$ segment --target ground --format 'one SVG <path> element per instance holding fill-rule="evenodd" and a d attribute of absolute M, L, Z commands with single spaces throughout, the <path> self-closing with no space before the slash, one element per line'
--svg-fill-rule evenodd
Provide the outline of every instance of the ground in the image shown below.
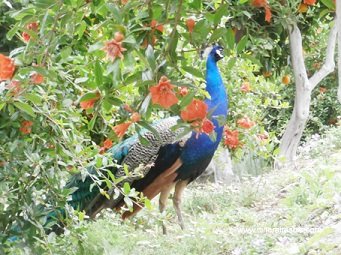
<path fill-rule="evenodd" d="M 156 202 L 151 210 L 146 209 L 132 220 L 121 222 L 118 216 L 108 211 L 97 220 L 77 227 L 63 237 L 50 236 L 52 242 L 59 245 L 53 245 L 50 250 L 54 254 L 159 254 L 277 254 L 341 254 L 341 128 L 336 128 L 329 131 L 325 138 L 306 144 L 295 167 L 278 170 L 272 170 L 258 177 L 249 177 L 235 182 L 229 186 L 219 186 L 211 184 L 194 184 L 190 186 L 184 196 L 183 207 L 186 228 L 183 232 L 178 225 L 170 200 L 167 212 L 163 215 L 159 215 Z M 167 225 L 168 235 L 162 235 L 161 220 Z M 83 239 L 79 241 L 79 237 L 73 233 L 84 231 Z"/>

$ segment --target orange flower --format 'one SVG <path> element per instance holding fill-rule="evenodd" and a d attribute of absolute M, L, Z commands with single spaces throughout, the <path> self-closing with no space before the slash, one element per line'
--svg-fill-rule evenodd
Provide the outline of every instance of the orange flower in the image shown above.
<path fill-rule="evenodd" d="M 316 2 L 316 0 L 304 0 L 303 3 L 307 5 L 314 5 Z"/>
<path fill-rule="evenodd" d="M 188 18 L 186 21 L 186 25 L 188 29 L 189 33 L 192 33 L 194 29 L 195 25 L 195 20 L 191 18 Z"/>
<path fill-rule="evenodd" d="M 147 34 L 143 41 L 141 45 L 142 48 L 147 48 L 148 44 L 151 44 L 153 47 L 156 43 L 157 39 L 155 35 L 154 34 L 155 30 L 157 30 L 162 33 L 163 33 L 164 28 L 162 24 L 157 24 L 159 23 L 155 20 L 152 20 L 149 25 L 147 24 L 143 25 L 146 27 L 148 27 L 148 25 L 151 29 L 150 33 L 147 33 Z"/>
<path fill-rule="evenodd" d="M 197 133 L 197 138 L 198 138 L 200 133 L 204 133 L 209 134 L 213 132 L 215 127 L 214 125 L 209 119 L 205 118 L 206 119 L 200 120 L 199 119 L 192 122 L 191 121 L 191 126 L 198 134 Z"/>
<path fill-rule="evenodd" d="M 131 113 L 133 112 L 132 108 L 127 104 L 124 104 L 123 107 L 124 110 Z"/>
<path fill-rule="evenodd" d="M 243 92 L 247 93 L 251 91 L 250 84 L 249 82 L 243 82 L 241 88 L 240 88 L 242 92 Z"/>
<path fill-rule="evenodd" d="M 94 105 L 98 99 L 96 98 L 92 98 L 94 99 L 90 99 L 85 101 L 80 102 L 80 104 L 81 108 L 86 110 L 87 109 L 93 108 Z"/>
<path fill-rule="evenodd" d="M 213 123 L 208 119 L 207 118 L 203 120 L 202 127 L 202 131 L 206 133 L 207 134 L 209 134 L 213 132 L 215 127 Z"/>
<path fill-rule="evenodd" d="M 111 148 L 113 144 L 112 140 L 108 138 L 103 142 L 103 147 L 107 149 Z"/>
<path fill-rule="evenodd" d="M 114 40 L 115 38 L 116 42 L 120 42 L 124 40 L 125 37 L 124 36 L 121 32 L 116 32 L 114 35 Z"/>
<path fill-rule="evenodd" d="M 106 151 L 106 150 L 111 148 L 113 144 L 112 140 L 108 138 L 109 139 L 107 139 L 103 142 L 103 146 L 101 148 L 100 146 L 100 150 L 99 153 L 102 154 Z"/>
<path fill-rule="evenodd" d="M 30 134 L 31 132 L 33 123 L 30 121 L 26 120 L 22 122 L 21 125 L 20 129 L 19 129 L 22 134 Z"/>
<path fill-rule="evenodd" d="M 269 24 L 271 21 L 271 19 L 272 15 L 270 7 L 267 5 L 265 8 L 265 22 L 266 20 Z"/>
<path fill-rule="evenodd" d="M 139 122 L 141 119 L 141 117 L 139 113 L 135 112 L 131 115 L 131 121 L 134 123 Z"/>
<path fill-rule="evenodd" d="M 23 31 L 22 36 L 24 41 L 27 42 L 30 40 L 30 35 L 28 33 L 24 32 Z"/>
<path fill-rule="evenodd" d="M 149 43 L 148 44 L 148 39 L 149 38 L 145 37 L 141 45 L 141 46 L 143 49 L 147 48 L 147 47 Z"/>
<path fill-rule="evenodd" d="M 161 32 L 162 34 L 164 29 L 162 24 L 158 24 L 158 23 L 157 21 L 153 19 L 150 24 L 150 26 L 153 32 L 155 31 L 155 29 Z"/>
<path fill-rule="evenodd" d="M 121 0 L 121 4 L 123 5 L 127 4 L 129 0 Z"/>
<path fill-rule="evenodd" d="M 30 23 L 25 27 L 29 30 L 33 30 L 31 31 L 37 32 L 38 30 L 38 26 L 39 26 L 37 22 L 31 22 L 33 23 Z M 31 38 L 29 34 L 27 32 L 23 32 L 22 35 L 23 38 L 25 42 L 29 42 L 30 38 Z"/>
<path fill-rule="evenodd" d="M 180 87 L 179 92 L 180 95 L 182 96 L 186 96 L 188 93 L 188 88 L 183 86 L 184 87 Z"/>
<path fill-rule="evenodd" d="M 237 124 L 241 127 L 247 129 L 248 129 L 254 126 L 256 123 L 252 121 L 247 117 L 243 117 L 243 118 L 237 120 Z"/>
<path fill-rule="evenodd" d="M 265 21 L 266 21 L 270 23 L 272 15 L 271 10 L 267 1 L 268 0 L 252 0 L 251 5 L 257 8 L 264 8 L 265 12 Z"/>
<path fill-rule="evenodd" d="M 202 101 L 197 99 L 193 99 L 191 103 L 183 110 L 182 110 L 180 114 L 181 118 L 185 121 L 190 122 L 197 120 L 204 120 L 207 114 L 208 107 L 205 102 Z"/>
<path fill-rule="evenodd" d="M 15 96 L 19 94 L 21 90 L 20 81 L 16 80 L 12 80 L 9 85 L 8 84 L 6 88 L 11 91 L 12 95 L 14 95 Z"/>
<path fill-rule="evenodd" d="M 322 94 L 326 92 L 327 90 L 327 88 L 321 86 L 320 88 L 319 86 L 319 92 Z"/>
<path fill-rule="evenodd" d="M 133 123 L 129 121 L 129 122 L 122 123 L 117 125 L 112 128 L 115 133 L 119 138 L 123 137 L 126 132 L 131 124 Z"/>
<path fill-rule="evenodd" d="M 34 73 L 30 76 L 30 77 L 33 84 L 40 84 L 44 82 L 44 76 L 36 72 Z"/>
<path fill-rule="evenodd" d="M 0 81 L 5 80 L 11 79 L 14 73 L 15 69 L 14 60 L 2 54 L 0 54 Z"/>
<path fill-rule="evenodd" d="M 105 42 L 105 46 L 103 49 L 106 53 L 107 54 L 107 58 L 111 59 L 113 61 L 118 57 L 122 59 L 124 58 L 124 57 L 122 53 L 127 50 L 126 49 L 122 47 L 122 41 L 124 38 L 124 36 L 120 33 L 116 33 L 115 36 L 115 38 L 109 41 Z M 117 39 L 119 40 L 116 40 Z"/>
<path fill-rule="evenodd" d="M 284 75 L 282 78 L 282 82 L 284 85 L 288 85 L 290 82 L 290 76 L 288 75 Z"/>
<path fill-rule="evenodd" d="M 272 76 L 272 72 L 270 71 L 263 71 L 263 75 L 266 79 L 267 78 Z"/>
<path fill-rule="evenodd" d="M 225 129 L 225 137 L 224 144 L 228 146 L 230 149 L 234 149 L 238 147 L 239 143 L 239 132 L 236 130 L 233 131 L 228 129 Z"/>
<path fill-rule="evenodd" d="M 158 104 L 163 107 L 165 108 L 169 108 L 170 107 L 178 102 L 178 99 L 173 91 L 174 85 L 172 85 L 166 76 L 162 76 L 158 84 L 149 88 L 152 98 L 152 103 L 154 104 Z"/>
<path fill-rule="evenodd" d="M 268 4 L 267 1 L 268 0 L 252 0 L 251 5 L 258 8 L 264 7 Z"/>
<path fill-rule="evenodd" d="M 303 13 L 307 12 L 308 8 L 308 6 L 306 4 L 302 3 L 300 3 L 298 10 L 299 13 Z"/>
<path fill-rule="evenodd" d="M 93 107 L 98 100 L 99 100 L 100 96 L 99 92 L 98 91 L 96 97 L 92 98 L 89 99 L 81 102 L 80 103 L 81 108 L 86 110 L 92 108 L 93 108 Z"/>

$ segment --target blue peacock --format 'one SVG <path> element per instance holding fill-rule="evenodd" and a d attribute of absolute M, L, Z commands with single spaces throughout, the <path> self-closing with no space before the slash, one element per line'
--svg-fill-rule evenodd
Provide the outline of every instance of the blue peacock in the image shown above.
<path fill-rule="evenodd" d="M 129 170 L 140 169 L 139 175 L 124 180 L 129 182 L 131 187 L 143 193 L 145 197 L 151 199 L 160 194 L 159 202 L 160 212 L 164 211 L 170 193 L 174 187 L 173 203 L 181 228 L 184 228 L 184 223 L 180 207 L 182 194 L 186 186 L 200 175 L 206 168 L 209 164 L 222 138 L 223 132 L 223 127 L 221 120 L 226 118 L 228 111 L 228 101 L 227 96 L 220 73 L 217 66 L 217 62 L 223 58 L 223 48 L 219 46 L 214 46 L 210 51 L 207 58 L 206 67 L 206 89 L 211 98 L 205 100 L 210 114 L 210 119 L 213 123 L 215 127 L 216 139 L 211 139 L 207 134 L 203 133 L 198 136 L 196 132 L 192 132 L 188 135 L 179 139 L 178 137 L 183 130 L 171 128 L 178 124 L 179 117 L 172 117 L 164 119 L 158 122 L 153 126 L 157 131 L 159 135 L 157 137 L 154 132 L 146 131 L 143 135 L 148 141 L 148 145 L 139 141 L 138 136 L 133 136 L 112 147 L 109 151 L 118 164 L 127 165 Z M 76 209 L 81 210 L 85 210 L 88 215 L 93 218 L 104 208 L 119 209 L 124 204 L 122 195 L 117 196 L 113 196 L 113 190 L 108 190 L 111 199 L 109 199 L 102 195 L 97 187 L 90 188 L 94 182 L 88 177 L 83 180 L 81 175 L 78 174 L 73 176 L 65 188 L 76 189 L 71 196 L 70 205 Z M 123 213 L 123 219 L 136 214 L 142 207 L 135 203 L 133 211 L 127 211 Z M 117 178 L 124 175 L 124 171 L 119 168 L 117 169 L 109 169 Z"/>

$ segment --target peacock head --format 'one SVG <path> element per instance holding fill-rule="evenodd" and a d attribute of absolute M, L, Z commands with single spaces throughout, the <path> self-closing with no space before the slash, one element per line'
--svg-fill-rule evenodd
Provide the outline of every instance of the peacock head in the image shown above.
<path fill-rule="evenodd" d="M 224 57 L 224 50 L 221 46 L 217 45 L 218 46 L 214 46 L 210 53 L 210 55 L 214 58 L 216 62 L 220 60 Z"/>
<path fill-rule="evenodd" d="M 224 56 L 224 48 L 219 45 L 216 45 L 209 47 L 205 49 L 202 53 L 202 57 L 205 58 L 210 58 L 217 62 L 223 58 Z"/>

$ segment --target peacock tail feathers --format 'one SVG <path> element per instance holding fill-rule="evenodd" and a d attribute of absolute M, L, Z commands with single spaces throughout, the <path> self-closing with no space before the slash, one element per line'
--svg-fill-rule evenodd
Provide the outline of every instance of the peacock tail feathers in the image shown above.
<path fill-rule="evenodd" d="M 120 188 L 125 181 L 131 184 L 134 180 L 139 179 L 148 174 L 149 171 L 158 156 L 158 152 L 162 146 L 179 142 L 179 136 L 184 132 L 183 128 L 174 129 L 172 128 L 178 124 L 179 117 L 171 117 L 159 121 L 153 124 L 153 127 L 157 133 L 155 133 L 149 130 L 143 130 L 142 134 L 147 143 L 142 143 L 139 139 L 137 135 L 131 137 L 114 146 L 108 151 L 112 156 L 113 160 L 120 165 L 126 165 L 131 175 L 125 177 L 126 173 L 123 167 L 119 167 L 108 169 L 115 177 L 117 179 L 124 177 L 124 181 L 116 185 Z M 72 189 L 77 189 L 71 194 L 71 198 L 68 202 L 74 209 L 81 210 L 85 210 L 91 214 L 91 212 L 96 211 L 98 206 L 103 206 L 103 195 L 100 194 L 100 189 L 97 185 L 93 185 L 93 181 L 90 176 L 98 176 L 97 171 L 92 167 L 88 168 L 88 175 L 84 180 L 81 173 L 74 175 L 67 184 L 65 188 Z M 123 195 L 121 193 L 119 196 L 106 202 L 106 207 L 114 207 L 122 199 Z M 114 193 L 114 187 L 106 192 L 112 197 Z M 182 143 L 190 137 L 188 135 L 180 139 Z M 107 176 L 108 174 L 104 172 L 102 173 Z"/>

